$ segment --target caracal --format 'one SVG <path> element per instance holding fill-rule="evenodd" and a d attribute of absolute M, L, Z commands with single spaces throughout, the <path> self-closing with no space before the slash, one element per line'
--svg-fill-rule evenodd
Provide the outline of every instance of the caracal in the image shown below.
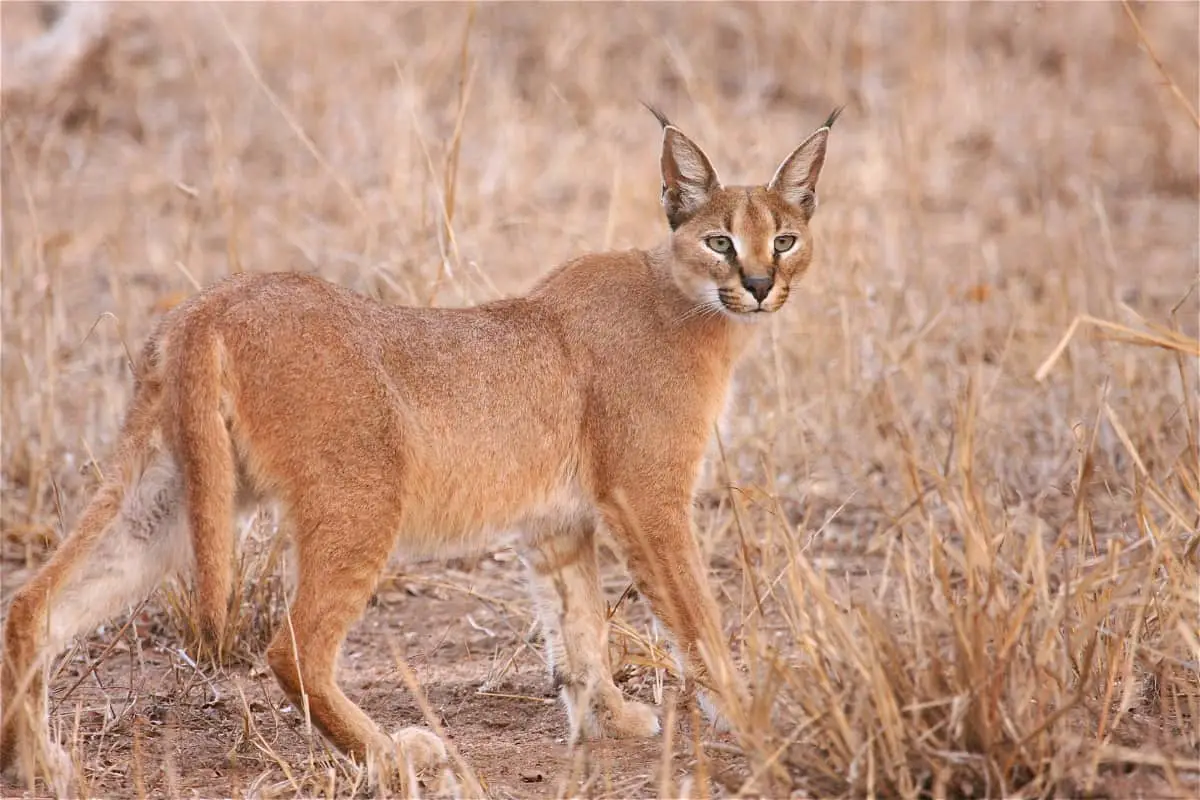
<path fill-rule="evenodd" d="M 809 225 L 835 112 L 785 159 L 765 186 L 723 186 L 703 151 L 662 115 L 662 200 L 670 233 L 657 248 L 584 255 L 555 268 L 523 296 L 460 309 L 389 306 L 312 276 L 292 273 L 238 274 L 222 280 L 167 313 L 147 341 L 134 370 L 134 394 L 104 478 L 70 535 L 13 600 L 5 624 L 0 767 L 15 764 L 26 781 L 42 773 L 62 788 L 69 762 L 48 729 L 45 670 L 71 639 L 143 599 L 171 574 L 191 575 L 206 641 L 221 642 L 233 590 L 234 513 L 263 501 L 275 501 L 296 547 L 297 572 L 289 619 L 268 647 L 266 659 L 287 696 L 341 752 L 363 763 L 404 760 L 417 771 L 443 763 L 447 754 L 439 738 L 419 727 L 387 734 L 339 688 L 336 672 L 343 639 L 364 611 L 392 551 L 426 557 L 485 550 L 505 531 L 517 531 L 540 615 L 552 678 L 565 704 L 571 736 L 650 737 L 660 730 L 654 709 L 623 697 L 611 675 L 595 538 L 598 525 L 610 532 L 691 678 L 738 685 L 691 524 L 692 493 L 736 363 L 770 314 L 781 309 L 814 255 Z M 717 689 L 726 720 L 745 695 Z"/>

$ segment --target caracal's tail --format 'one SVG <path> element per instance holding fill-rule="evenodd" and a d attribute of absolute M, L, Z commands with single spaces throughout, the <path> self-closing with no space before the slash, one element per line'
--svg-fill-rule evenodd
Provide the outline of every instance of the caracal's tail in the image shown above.
<path fill-rule="evenodd" d="M 221 653 L 233 579 L 233 553 L 235 544 L 232 523 L 236 486 L 236 477 L 232 442 L 221 407 L 226 354 L 219 336 L 199 324 L 180 330 L 177 340 L 168 343 L 167 379 L 165 388 L 166 418 L 173 423 L 166 433 L 183 476 L 187 518 L 194 556 L 196 600 L 201 634 L 217 655 Z"/>

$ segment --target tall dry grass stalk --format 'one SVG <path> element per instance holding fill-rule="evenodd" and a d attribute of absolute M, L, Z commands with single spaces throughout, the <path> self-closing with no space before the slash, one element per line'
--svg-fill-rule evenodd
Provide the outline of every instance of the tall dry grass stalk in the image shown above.
<path fill-rule="evenodd" d="M 955 415 L 956 456 L 915 519 L 891 539 L 871 597 L 857 599 L 794 547 L 795 535 L 781 535 L 778 589 L 773 593 L 793 647 L 759 649 L 749 637 L 751 674 L 760 676 L 757 690 L 773 695 L 775 724 L 756 731 L 746 754 L 762 753 L 765 741 L 778 742 L 792 778 L 782 786 L 770 779 L 769 763 L 758 764 L 744 789 L 772 794 L 798 787 L 817 796 L 994 797 L 1092 794 L 1114 764 L 1152 765 L 1163 769 L 1174 792 L 1189 792 L 1182 774 L 1200 771 L 1200 636 L 1200 571 L 1193 553 L 1197 517 L 1194 493 L 1187 517 L 1154 502 L 1174 494 L 1164 483 L 1193 488 L 1196 480 L 1194 443 L 1162 484 L 1147 479 L 1129 501 L 1137 521 L 1136 535 L 1127 539 L 1080 537 L 1095 510 L 1084 492 L 1076 500 L 1076 520 L 1056 532 L 986 499 L 974 452 L 979 394 L 972 382 Z M 1084 480 L 1091 469 L 1093 432 L 1081 431 L 1078 473 Z M 1197 426 L 1191 417 L 1189 439 L 1196 442 Z M 1195 348 L 1193 339 L 1181 345 L 1180 354 Z"/>

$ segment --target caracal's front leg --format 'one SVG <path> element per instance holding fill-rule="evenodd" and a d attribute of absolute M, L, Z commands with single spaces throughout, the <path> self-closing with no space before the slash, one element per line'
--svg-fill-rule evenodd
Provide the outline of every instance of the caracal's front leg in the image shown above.
<path fill-rule="evenodd" d="M 608 625 L 598 571 L 594 522 L 581 520 L 567 527 L 539 537 L 524 549 L 523 558 L 529 571 L 532 591 L 542 623 L 546 656 L 552 677 L 567 710 L 572 742 L 581 734 L 588 737 L 604 735 L 616 738 L 649 737 L 659 732 L 658 718 L 651 706 L 625 699 L 613 680 L 608 655 Z"/>
<path fill-rule="evenodd" d="M 723 635 L 719 611 L 708 583 L 699 548 L 692 531 L 690 496 L 683 492 L 673 496 L 623 487 L 616 487 L 601 506 L 606 522 L 625 551 L 627 561 L 639 590 L 650 602 L 655 614 L 668 630 L 679 663 L 690 683 L 694 681 L 714 687 L 712 693 L 700 690 L 700 699 L 709 720 L 726 724 L 732 712 L 741 715 L 741 709 L 730 708 L 730 704 L 743 707 L 747 696 L 739 673 L 735 670 L 728 646 Z M 723 720 L 711 701 L 718 697 L 722 702 Z"/>

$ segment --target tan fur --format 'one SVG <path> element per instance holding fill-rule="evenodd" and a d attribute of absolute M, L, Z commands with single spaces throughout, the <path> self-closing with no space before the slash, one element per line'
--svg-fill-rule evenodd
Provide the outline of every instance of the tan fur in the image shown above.
<path fill-rule="evenodd" d="M 44 669 L 70 639 L 145 596 L 170 573 L 193 569 L 201 619 L 211 641 L 220 641 L 232 584 L 233 514 L 245 501 L 277 501 L 295 538 L 299 564 L 290 622 L 269 646 L 267 660 L 290 699 L 308 705 L 313 722 L 338 749 L 361 761 L 405 751 L 416 762 L 442 759 L 441 743 L 418 728 L 388 736 L 338 688 L 335 671 L 343 638 L 363 612 L 391 551 L 426 556 L 481 550 L 507 529 L 522 531 L 522 550 L 543 619 L 549 659 L 575 733 L 649 737 L 659 729 L 653 710 L 623 698 L 607 665 L 604 604 L 597 573 L 595 531 L 603 524 L 623 548 L 633 575 L 695 675 L 732 669 L 690 521 L 693 486 L 737 359 L 757 333 L 753 322 L 784 306 L 790 287 L 813 258 L 808 225 L 832 117 L 785 161 L 768 186 L 723 188 L 701 150 L 662 116 L 664 203 L 672 234 L 658 249 L 587 255 L 558 267 L 524 296 L 461 309 L 390 307 L 313 277 L 296 274 L 241 274 L 221 281 L 172 311 L 151 335 L 138 362 L 134 397 L 104 482 L 61 549 L 15 597 L 6 620 L 0 760 L 32 775 L 38 753 L 61 754 L 47 730 Z"/>

